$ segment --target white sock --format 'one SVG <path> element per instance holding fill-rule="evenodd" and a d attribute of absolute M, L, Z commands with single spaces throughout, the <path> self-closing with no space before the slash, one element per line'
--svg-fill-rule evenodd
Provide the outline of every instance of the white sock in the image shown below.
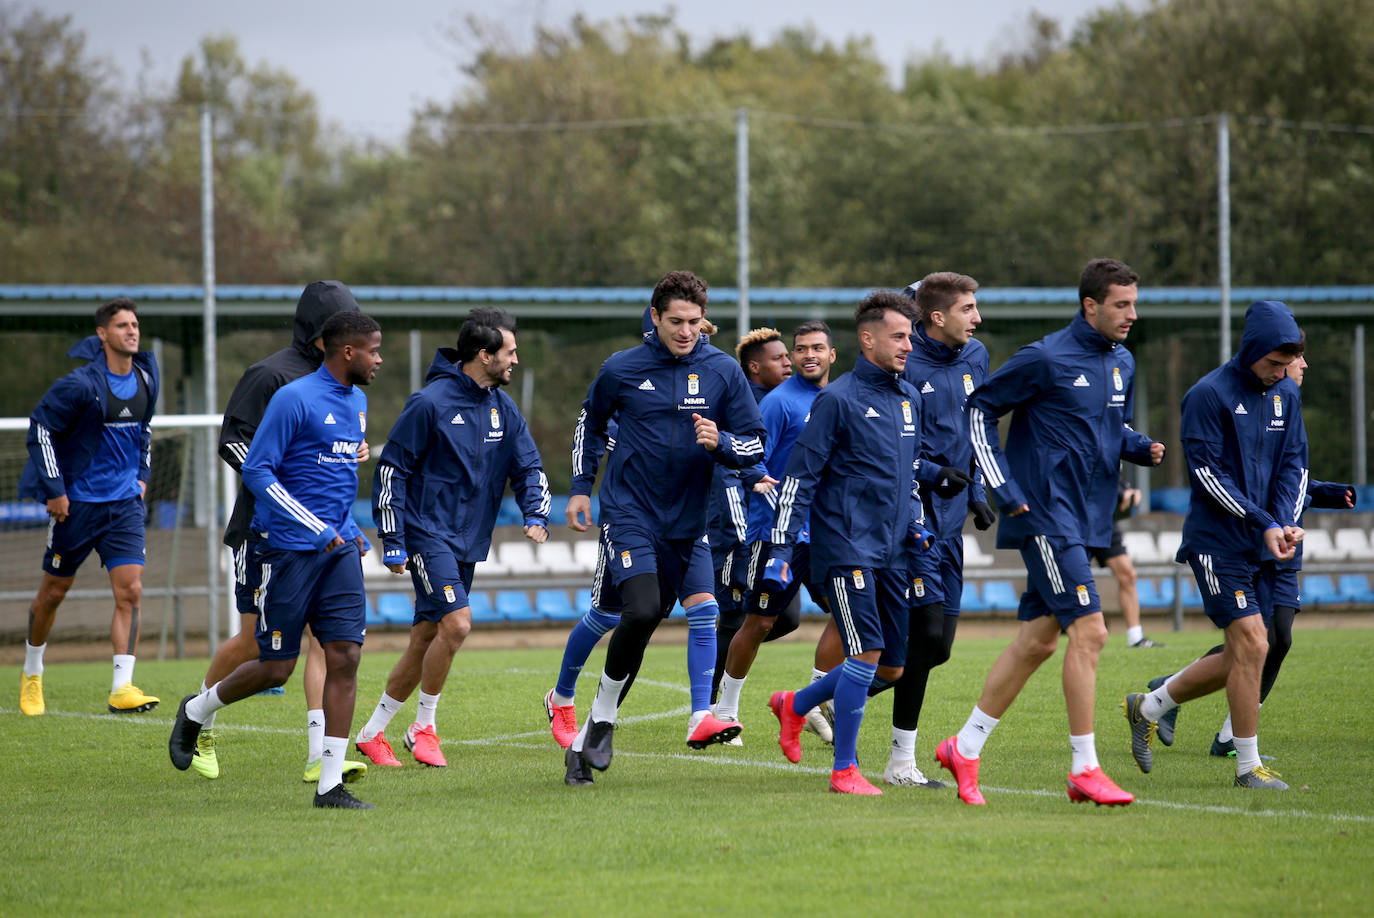
<path fill-rule="evenodd" d="M 890 757 L 894 761 L 914 761 L 917 730 L 905 730 L 893 726 L 892 731 L 892 739 Z"/>
<path fill-rule="evenodd" d="M 202 725 L 202 729 L 205 730 L 212 729 L 216 718 L 216 712 L 211 712 Z M 199 692 L 199 694 L 204 694 L 208 689 L 208 687 L 203 679 Z"/>
<path fill-rule="evenodd" d="M 1158 721 L 1161 716 L 1178 706 L 1178 702 L 1174 700 L 1168 689 L 1168 682 L 1147 694 L 1141 705 L 1141 713 L 1147 720 Z"/>
<path fill-rule="evenodd" d="M 583 749 L 591 718 L 587 717 L 580 727 L 579 731 L 570 747 L 574 751 L 580 753 Z"/>
<path fill-rule="evenodd" d="M 562 696 L 554 689 L 551 696 L 551 702 L 556 706 L 566 706 L 574 704 L 574 699 Z"/>
<path fill-rule="evenodd" d="M 991 717 L 975 705 L 966 723 L 956 736 L 956 749 L 963 758 L 976 759 L 980 757 L 982 748 L 988 737 L 999 722 L 998 718 Z"/>
<path fill-rule="evenodd" d="M 1231 715 L 1228 714 L 1218 734 L 1218 741 L 1225 742 L 1234 739 Z"/>
<path fill-rule="evenodd" d="M 741 692 L 747 677 L 736 679 L 727 673 L 721 679 L 719 699 L 715 707 L 716 715 L 720 719 L 738 720 L 738 715 Z"/>
<path fill-rule="evenodd" d="M 130 654 L 113 654 L 113 675 L 111 692 L 116 691 L 124 685 L 132 681 L 135 662 L 135 656 Z"/>
<path fill-rule="evenodd" d="M 829 672 L 813 668 L 810 682 L 813 683 L 822 679 Z"/>
<path fill-rule="evenodd" d="M 1138 643 L 1143 637 L 1143 626 L 1130 626 L 1127 631 L 1127 639 L 1128 645 Z"/>
<path fill-rule="evenodd" d="M 1100 767 L 1095 747 L 1095 733 L 1090 733 L 1083 735 L 1069 735 L 1072 754 L 1071 774 L 1080 774 L 1086 770 Z"/>
<path fill-rule="evenodd" d="M 23 674 L 29 676 L 41 676 L 44 670 L 43 659 L 46 643 L 36 646 L 25 644 L 26 653 Z"/>
<path fill-rule="evenodd" d="M 217 684 L 206 692 L 197 696 L 186 704 L 186 714 L 192 720 L 204 726 L 213 713 L 227 705 L 219 697 Z"/>
<path fill-rule="evenodd" d="M 436 726 L 437 707 L 441 693 L 429 694 L 421 690 L 418 696 L 418 706 L 416 723 L 422 728 Z"/>
<path fill-rule="evenodd" d="M 321 773 L 317 789 L 317 794 L 326 793 L 342 783 L 342 774 L 348 741 L 348 737 L 338 737 L 324 736 L 323 741 L 323 749 L 321 761 Z"/>
<path fill-rule="evenodd" d="M 1245 737 L 1233 737 L 1236 753 L 1236 772 L 1238 776 L 1247 774 L 1260 766 L 1261 760 L 1258 751 L 1258 736 Z"/>
<path fill-rule="evenodd" d="M 615 723 L 617 718 L 619 698 L 627 679 L 615 680 L 611 678 L 603 672 L 597 692 L 593 702 L 588 722 L 594 721 Z"/>
<path fill-rule="evenodd" d="M 323 709 L 309 709 L 307 713 L 308 763 L 313 763 L 322 757 L 324 746 L 325 717 Z"/>
<path fill-rule="evenodd" d="M 383 733 L 404 702 L 392 698 L 384 693 L 379 701 L 378 705 L 362 730 L 358 733 L 358 741 L 365 742 L 372 740 L 379 734 Z"/>

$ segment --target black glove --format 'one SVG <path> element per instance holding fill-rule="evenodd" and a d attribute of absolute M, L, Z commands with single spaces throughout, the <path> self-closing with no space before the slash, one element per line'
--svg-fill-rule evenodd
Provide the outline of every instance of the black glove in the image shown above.
<path fill-rule="evenodd" d="M 1319 482 L 1310 486 L 1311 506 L 1315 508 L 1332 509 L 1352 509 L 1355 502 L 1356 492 L 1352 485 L 1326 482 Z M 1347 507 L 1347 498 L 1352 503 Z"/>
<path fill-rule="evenodd" d="M 985 531 L 992 526 L 996 519 L 996 514 L 988 503 L 981 501 L 970 501 L 969 510 L 973 517 L 975 528 L 979 531 Z"/>
<path fill-rule="evenodd" d="M 972 484 L 972 478 L 965 472 L 957 467 L 947 466 L 940 469 L 939 476 L 932 487 L 933 492 L 943 498 L 951 498 L 962 492 L 964 488 Z"/>

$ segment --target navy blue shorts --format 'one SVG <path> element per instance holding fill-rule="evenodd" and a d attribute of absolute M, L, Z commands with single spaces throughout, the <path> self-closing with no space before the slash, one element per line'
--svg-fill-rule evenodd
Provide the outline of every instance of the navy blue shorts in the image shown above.
<path fill-rule="evenodd" d="M 1078 618 L 1101 612 L 1101 606 L 1085 547 L 1078 544 L 1067 544 L 1063 538 L 1048 536 L 1031 536 L 1020 550 L 1027 572 L 1029 589 L 1022 595 L 1018 611 L 1018 620 L 1031 621 L 1047 615 L 1054 615 L 1063 629 L 1067 629 Z"/>
<path fill-rule="evenodd" d="M 638 527 L 611 523 L 603 526 L 603 547 L 607 577 L 617 589 L 629 578 L 645 574 L 655 574 L 658 578 L 661 600 L 661 613 L 665 616 L 671 612 L 675 601 L 681 601 L 692 595 L 702 593 L 714 596 L 715 575 L 711 562 L 710 542 L 705 535 L 695 539 L 663 539 Z"/>
<path fill-rule="evenodd" d="M 328 552 L 299 551 L 263 546 L 260 555 L 259 621 L 256 635 L 260 650 L 260 659 L 292 659 L 299 656 L 303 628 L 309 624 L 314 635 L 321 643 L 338 641 L 362 644 L 365 631 L 365 603 L 363 578 L 358 544 L 351 540 Z"/>
<path fill-rule="evenodd" d="M 144 565 L 146 556 L 145 537 L 146 512 L 144 502 L 136 496 L 122 500 L 107 502 L 86 502 L 69 500 L 69 516 L 60 523 L 50 519 L 46 547 L 42 563 L 45 572 L 58 577 L 73 577 L 92 550 L 97 551 L 104 567 L 108 569 L 128 564 Z"/>
<path fill-rule="evenodd" d="M 609 550 L 606 539 L 606 527 L 602 526 L 598 540 L 599 552 L 591 589 L 592 605 L 601 612 L 618 615 L 623 611 L 623 601 L 608 571 Z"/>
<path fill-rule="evenodd" d="M 882 649 L 879 664 L 886 666 L 901 666 L 905 664 L 909 626 L 909 582 L 906 570 L 886 569 L 875 570 L 836 567 L 828 569 L 826 584 L 833 613 L 847 656 L 855 656 L 874 649 Z"/>
<path fill-rule="evenodd" d="M 1301 611 L 1301 601 L 1299 583 L 1299 571 L 1292 568 L 1281 568 L 1270 562 L 1262 563 L 1257 593 L 1261 609 L 1267 626 L 1275 608 L 1279 606 L 1285 606 Z"/>
<path fill-rule="evenodd" d="M 738 582 L 741 578 L 737 577 L 735 567 L 739 555 L 737 542 L 724 547 L 712 545 L 712 561 L 714 576 L 714 593 L 720 612 L 726 614 L 738 612 L 741 607 L 744 591 Z"/>
<path fill-rule="evenodd" d="M 248 537 L 233 553 L 235 574 L 235 597 L 237 610 L 242 615 L 258 615 L 258 592 L 261 582 L 261 550 L 266 544 L 264 537 L 255 534 Z"/>
<path fill-rule="evenodd" d="M 469 595 L 476 563 L 458 561 L 449 550 L 416 552 L 409 555 L 408 562 L 416 597 L 413 625 L 424 621 L 437 622 L 451 612 L 470 607 Z"/>
<path fill-rule="evenodd" d="M 1238 619 L 1262 613 L 1259 590 L 1262 565 L 1238 556 L 1190 553 L 1188 558 L 1201 594 L 1205 612 L 1218 628 L 1225 628 Z M 1265 615 L 1263 619 L 1267 627 L 1269 615 Z"/>
<path fill-rule="evenodd" d="M 828 602 L 826 588 L 820 583 L 815 582 L 811 572 L 809 542 L 799 542 L 794 545 L 789 568 L 792 578 L 788 585 L 780 592 L 771 593 L 763 589 L 761 582 L 762 573 L 773 548 L 772 542 L 759 541 L 751 544 L 748 577 L 750 586 L 745 598 L 744 607 L 746 613 L 770 617 L 775 617 L 788 607 L 804 583 L 813 600 L 822 605 L 823 598 Z"/>

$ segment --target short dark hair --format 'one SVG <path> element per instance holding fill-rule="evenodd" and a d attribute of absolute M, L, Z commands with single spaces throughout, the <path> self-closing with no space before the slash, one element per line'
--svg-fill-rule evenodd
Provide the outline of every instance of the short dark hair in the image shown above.
<path fill-rule="evenodd" d="M 918 309 L 921 320 L 929 324 L 932 312 L 947 312 L 963 294 L 975 294 L 979 288 L 978 282 L 971 277 L 954 272 L 936 272 L 926 276 L 916 285 L 912 297 Z"/>
<path fill-rule="evenodd" d="M 456 349 L 460 363 L 466 363 L 474 359 L 480 351 L 486 351 L 494 356 L 504 343 L 503 329 L 515 334 L 518 325 L 514 316 L 503 310 L 487 307 L 480 307 L 470 311 L 462 324 L 457 338 Z"/>
<path fill-rule="evenodd" d="M 890 311 L 897 312 L 915 322 L 916 318 L 915 310 L 911 299 L 893 290 L 878 290 L 869 294 L 856 307 L 854 320 L 857 328 L 883 321 L 886 313 Z"/>
<path fill-rule="evenodd" d="M 358 338 L 364 338 L 381 331 L 379 323 L 371 317 L 361 312 L 342 311 L 328 317 L 320 331 L 326 356 L 330 355 Z"/>
<path fill-rule="evenodd" d="M 1088 297 L 1099 303 L 1104 302 L 1111 285 L 1130 286 L 1138 283 L 1138 275 L 1126 264 L 1116 259 L 1100 258 L 1091 261 L 1086 265 L 1081 275 L 1079 285 L 1079 306 Z"/>
<path fill-rule="evenodd" d="M 736 348 L 736 354 L 741 367 L 747 371 L 749 362 L 757 359 L 766 345 L 774 341 L 783 341 L 781 333 L 770 327 L 759 327 L 751 330 L 741 338 Z"/>
<path fill-rule="evenodd" d="M 651 306 L 657 311 L 661 313 L 668 304 L 675 300 L 683 300 L 701 306 L 704 314 L 708 300 L 707 284 L 690 271 L 671 271 L 663 276 L 655 286 L 651 299 Z"/>
<path fill-rule="evenodd" d="M 819 320 L 808 320 L 797 327 L 792 334 L 794 347 L 798 337 L 805 335 L 819 332 L 823 332 L 827 337 L 827 341 L 833 349 L 834 343 L 833 332 L 826 322 Z"/>
<path fill-rule="evenodd" d="M 119 311 L 130 311 L 137 317 L 137 306 L 134 301 L 126 297 L 119 297 L 108 302 L 99 307 L 95 313 L 95 324 L 97 328 L 106 328 Z"/>

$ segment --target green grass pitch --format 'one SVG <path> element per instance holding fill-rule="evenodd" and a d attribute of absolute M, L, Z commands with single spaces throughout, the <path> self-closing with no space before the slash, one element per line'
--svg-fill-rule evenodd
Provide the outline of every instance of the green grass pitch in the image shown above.
<path fill-rule="evenodd" d="M 539 699 L 554 680 L 558 650 L 464 650 L 456 659 L 438 715 L 448 769 L 417 765 L 397 740 L 414 713 L 413 698 L 389 731 L 405 767 L 373 770 L 354 790 L 375 812 L 314 811 L 301 776 L 305 755 L 303 698 L 294 679 L 283 697 L 255 697 L 223 711 L 219 722 L 221 777 L 214 782 L 172 769 L 165 746 L 178 697 L 199 684 L 205 661 L 139 662 L 136 682 L 163 700 L 159 710 L 135 717 L 103 714 L 109 663 L 49 665 L 44 677 L 49 714 L 31 719 L 18 713 L 19 668 L 0 668 L 0 682 L 13 690 L 0 705 L 1 915 L 297 914 L 738 915 L 1368 915 L 1374 888 L 1374 704 L 1374 630 L 1303 631 L 1300 617 L 1295 644 L 1261 721 L 1261 751 L 1294 787 L 1285 793 L 1234 790 L 1232 761 L 1209 758 L 1208 745 L 1225 712 L 1221 695 L 1194 702 L 1182 712 L 1174 748 L 1157 747 L 1154 773 L 1142 776 L 1132 761 L 1120 699 L 1151 677 L 1185 664 L 1215 641 L 1210 633 L 1169 634 L 1165 650 L 1126 650 L 1118 636 L 1104 653 L 1098 677 L 1097 744 L 1104 769 L 1138 799 L 1126 809 L 1071 804 L 1063 791 L 1069 756 L 1057 655 L 1032 680 L 985 748 L 981 777 L 989 806 L 968 808 L 947 791 L 890 788 L 878 799 L 828 794 L 829 749 L 805 733 L 801 766 L 783 760 L 765 698 L 774 689 L 800 687 L 809 674 L 811 647 L 794 643 L 764 647 L 744 692 L 745 747 L 687 750 L 685 650 L 679 645 L 653 646 L 622 714 L 613 766 L 589 788 L 564 787 L 562 754 L 549 735 Z M 965 639 L 931 680 L 918 748 L 919 763 L 934 776 L 933 747 L 962 724 L 1004 639 Z M 890 699 L 870 702 L 859 749 L 864 773 L 877 782 L 888 753 Z M 370 713 L 396 654 L 364 653 L 354 730 Z M 602 656 L 595 653 L 580 684 L 579 716 L 587 709 Z"/>

